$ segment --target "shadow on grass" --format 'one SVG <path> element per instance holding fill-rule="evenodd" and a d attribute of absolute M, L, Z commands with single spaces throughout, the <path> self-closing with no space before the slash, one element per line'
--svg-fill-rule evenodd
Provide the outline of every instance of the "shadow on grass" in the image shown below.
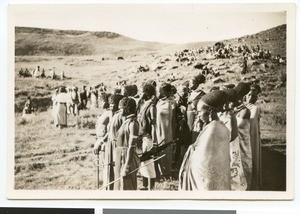
<path fill-rule="evenodd" d="M 278 148 L 274 148 L 270 146 L 263 146 L 262 149 L 262 190 L 265 191 L 286 191 L 286 155 L 279 151 Z M 285 147 L 285 145 L 281 145 L 280 147 Z"/>

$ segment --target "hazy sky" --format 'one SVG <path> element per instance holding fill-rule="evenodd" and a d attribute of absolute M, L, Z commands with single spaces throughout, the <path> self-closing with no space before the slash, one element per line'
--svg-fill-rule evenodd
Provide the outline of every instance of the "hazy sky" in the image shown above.
<path fill-rule="evenodd" d="M 153 5 L 138 4 L 132 5 L 122 5 L 105 4 L 101 5 L 43 5 L 32 7 L 31 5 L 14 7 L 14 22 L 15 26 L 20 26 L 75 30 L 102 31 L 112 31 L 133 38 L 146 41 L 154 41 L 172 43 L 181 43 L 205 41 L 213 41 L 237 37 L 255 33 L 286 23 L 286 15 L 284 11 L 270 9 L 270 7 L 261 8 L 255 8 L 247 6 L 240 6 L 221 8 L 220 6 L 187 4 L 176 5 L 176 4 L 167 5 L 163 4 Z"/>

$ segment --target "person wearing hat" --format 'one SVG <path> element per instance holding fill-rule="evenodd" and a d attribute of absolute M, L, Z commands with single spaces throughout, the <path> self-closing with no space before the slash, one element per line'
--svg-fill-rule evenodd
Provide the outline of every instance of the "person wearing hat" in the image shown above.
<path fill-rule="evenodd" d="M 238 95 L 236 90 L 227 88 L 227 89 L 222 90 L 227 94 L 227 101 L 224 106 L 224 111 L 220 112 L 219 115 L 220 121 L 224 123 L 224 124 L 229 130 L 231 134 L 230 147 L 230 158 L 231 180 L 231 190 L 234 190 L 243 191 L 247 189 L 247 183 L 243 168 L 241 157 L 240 142 L 239 144 L 238 129 L 236 115 L 234 111 L 233 110 L 233 103 L 235 103 L 237 99 Z"/>
<path fill-rule="evenodd" d="M 190 144 L 194 142 L 198 135 L 201 129 L 202 125 L 200 121 L 196 122 L 195 121 L 197 103 L 205 93 L 201 90 L 197 90 L 199 86 L 201 83 L 205 83 L 205 76 L 201 74 L 199 74 L 189 81 L 189 90 L 190 90 L 188 98 L 187 115 L 187 121 L 192 141 Z"/>
<path fill-rule="evenodd" d="M 245 96 L 249 93 L 251 84 L 245 82 L 241 82 L 233 89 L 237 91 L 237 99 L 235 103 L 234 102 L 235 107 L 234 109 L 236 116 L 238 129 L 238 133 L 240 145 L 241 157 L 244 172 L 247 182 L 247 189 L 249 189 L 251 185 L 252 171 L 252 153 L 250 137 L 250 117 L 251 113 L 249 109 L 247 108 L 243 102 Z"/>
<path fill-rule="evenodd" d="M 173 99 L 171 98 L 172 92 L 172 88 L 171 84 L 167 83 L 163 83 L 160 88 L 158 97 L 159 99 L 156 105 L 157 112 L 156 119 L 156 124 L 157 142 L 162 145 L 169 142 L 173 141 L 173 129 L 174 131 L 173 124 L 173 110 L 176 106 L 173 106 Z M 160 161 L 163 175 L 166 178 L 172 177 L 172 173 L 173 151 L 173 146 L 171 145 L 169 146 L 163 150 L 163 153 L 167 155 Z"/>
<path fill-rule="evenodd" d="M 193 144 L 189 146 L 180 169 L 179 176 L 179 190 L 231 190 L 230 165 L 230 132 L 226 126 L 221 122 L 220 122 L 217 114 L 222 108 L 226 101 L 227 97 L 226 93 L 224 91 L 216 90 L 204 95 L 198 103 L 197 108 L 198 114 L 204 125 L 202 130 Z"/>
<path fill-rule="evenodd" d="M 251 112 L 250 121 L 250 135 L 252 154 L 252 162 L 253 166 L 252 175 L 252 180 L 250 190 L 260 190 L 261 186 L 262 178 L 262 168 L 261 164 L 262 160 L 261 155 L 261 147 L 260 126 L 260 119 L 261 111 L 259 107 L 255 104 L 257 100 L 259 92 L 260 93 L 261 93 L 261 89 L 259 85 L 255 84 L 253 84 L 250 88 L 250 92 L 245 96 L 245 100 L 246 106 L 250 111 Z"/>

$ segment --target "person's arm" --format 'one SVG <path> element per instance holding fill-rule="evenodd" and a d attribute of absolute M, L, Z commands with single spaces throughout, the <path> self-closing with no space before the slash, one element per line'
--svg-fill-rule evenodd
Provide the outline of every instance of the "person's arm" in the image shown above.
<path fill-rule="evenodd" d="M 129 133 L 130 137 L 129 137 L 127 153 L 126 159 L 124 165 L 124 166 L 122 169 L 121 175 L 124 176 L 128 175 L 129 173 L 130 168 L 130 164 L 132 160 L 134 151 L 134 148 L 136 144 L 136 142 L 138 135 L 138 126 L 137 122 L 131 122 L 129 125 Z"/>
<path fill-rule="evenodd" d="M 243 119 L 250 119 L 251 113 L 249 109 L 247 108 L 245 108 L 241 110 L 239 114 L 239 117 Z"/>
<path fill-rule="evenodd" d="M 150 120 L 151 124 L 151 133 L 153 144 L 156 145 L 158 144 L 157 140 L 156 129 L 156 105 L 155 107 L 154 105 L 150 107 L 150 114 L 151 122 Z"/>
<path fill-rule="evenodd" d="M 231 141 L 235 140 L 238 136 L 238 133 L 237 122 L 235 114 L 231 113 L 230 114 L 231 119 L 230 117 L 231 128 L 230 133 L 231 131 L 231 138 L 230 142 Z"/>
<path fill-rule="evenodd" d="M 82 102 L 80 93 L 79 92 L 75 92 L 77 93 L 78 101 L 79 104 Z"/>

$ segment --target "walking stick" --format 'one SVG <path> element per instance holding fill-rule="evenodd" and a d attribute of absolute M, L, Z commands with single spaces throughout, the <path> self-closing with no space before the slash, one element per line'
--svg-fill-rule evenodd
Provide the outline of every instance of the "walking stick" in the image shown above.
<path fill-rule="evenodd" d="M 97 189 L 99 189 L 99 167 L 100 163 L 99 156 L 99 152 L 97 152 L 97 167 L 96 165 L 97 169 Z"/>
<path fill-rule="evenodd" d="M 164 154 L 156 158 L 144 165 L 135 169 L 128 173 L 128 175 L 132 174 L 132 173 L 137 171 L 146 166 L 164 157 L 166 155 Z M 113 181 L 101 187 L 99 190 L 103 190 L 105 188 L 118 181 L 122 179 L 124 177 L 122 176 Z"/>

